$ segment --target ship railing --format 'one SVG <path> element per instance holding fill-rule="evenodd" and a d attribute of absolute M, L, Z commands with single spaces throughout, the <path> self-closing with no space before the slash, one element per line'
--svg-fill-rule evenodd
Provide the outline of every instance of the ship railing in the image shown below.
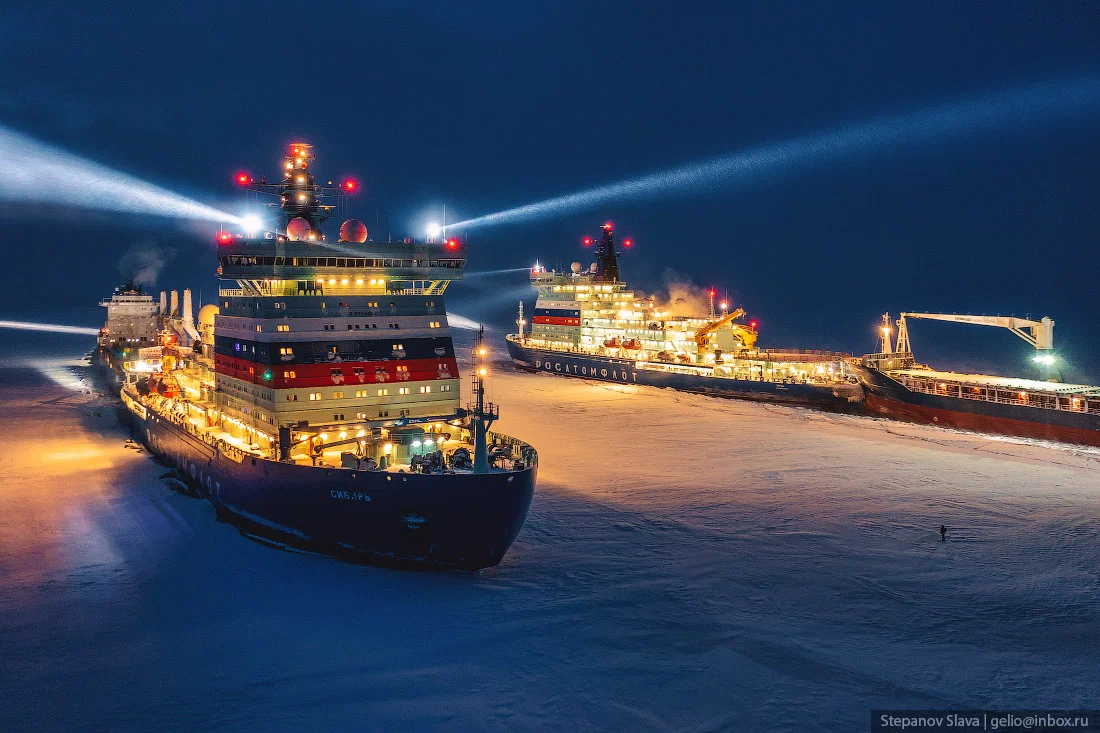
<path fill-rule="evenodd" d="M 1002 404 L 1019 405 L 1042 409 L 1060 410 L 1070 412 L 1100 414 L 1100 399 L 1092 399 L 1070 395 L 1062 395 L 952 382 L 945 382 L 931 378 L 906 376 L 902 376 L 902 384 L 912 391 L 928 394 Z"/>
<path fill-rule="evenodd" d="M 239 288 L 223 288 L 219 290 L 219 297 L 243 297 L 245 293 L 243 289 Z"/>

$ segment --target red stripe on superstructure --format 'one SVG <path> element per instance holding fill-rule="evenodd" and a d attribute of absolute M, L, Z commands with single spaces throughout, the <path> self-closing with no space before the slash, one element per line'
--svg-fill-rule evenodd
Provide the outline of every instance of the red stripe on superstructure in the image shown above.
<path fill-rule="evenodd" d="M 533 324 L 551 325 L 580 326 L 580 319 L 578 318 L 557 317 L 547 316 L 533 316 Z"/>
<path fill-rule="evenodd" d="M 303 364 L 285 363 L 273 365 L 266 365 L 223 355 L 215 355 L 215 370 L 218 374 L 276 389 L 302 388 L 344 385 L 351 387 L 362 384 L 384 384 L 407 381 L 423 381 L 460 378 L 456 359 L 452 357 L 433 359 L 405 360 L 390 360 L 329 362 L 322 364 Z M 444 365 L 450 376 L 441 376 L 439 365 Z M 380 368 L 385 371 L 386 378 L 382 380 L 375 371 Z M 266 370 L 272 371 L 272 378 L 269 382 L 263 376 Z M 398 372 L 397 366 L 407 367 L 407 372 Z M 356 368 L 364 370 L 360 376 L 355 373 Z M 341 374 L 333 374 L 333 370 L 338 370 Z M 402 379 L 399 375 L 409 375 Z"/>

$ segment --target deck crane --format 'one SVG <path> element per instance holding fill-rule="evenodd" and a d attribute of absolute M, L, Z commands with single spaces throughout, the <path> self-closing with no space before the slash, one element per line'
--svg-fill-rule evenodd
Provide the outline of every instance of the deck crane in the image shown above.
<path fill-rule="evenodd" d="M 1040 365 L 1040 370 L 1046 379 L 1050 367 L 1054 364 L 1053 345 L 1053 335 L 1054 321 L 1047 316 L 1038 321 L 1007 316 L 992 316 L 902 312 L 897 323 L 899 331 L 895 353 L 912 353 L 906 322 L 907 319 L 924 319 L 1006 328 L 1036 349 L 1035 361 Z"/>
<path fill-rule="evenodd" d="M 710 334 L 727 324 L 745 315 L 744 309 L 737 308 L 720 318 L 706 324 L 695 333 L 694 339 L 699 348 L 705 348 Z M 756 341 L 757 335 L 751 324 L 748 328 L 739 324 L 734 328 L 742 339 L 745 348 L 751 349 Z"/>

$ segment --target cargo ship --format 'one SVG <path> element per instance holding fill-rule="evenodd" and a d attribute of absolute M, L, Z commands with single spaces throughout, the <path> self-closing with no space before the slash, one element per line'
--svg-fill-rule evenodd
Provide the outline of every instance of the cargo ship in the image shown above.
<path fill-rule="evenodd" d="M 328 554 L 349 560 L 383 565 L 477 569 L 498 564 L 523 526 L 535 487 L 539 457 L 528 443 L 488 431 L 500 410 L 485 400 L 486 347 L 476 347 L 471 404 L 461 405 L 461 381 L 443 296 L 449 283 L 463 276 L 467 251 L 458 239 L 375 243 L 360 221 L 344 221 L 338 241 L 328 241 L 321 226 L 335 207 L 321 202 L 354 188 L 354 181 L 335 187 L 318 186 L 313 173 L 314 153 L 307 143 L 294 143 L 286 150 L 281 181 L 270 183 L 241 174 L 238 182 L 249 190 L 273 196 L 271 229 L 243 220 L 249 230 L 217 232 L 218 277 L 226 283 L 216 302 L 200 307 L 195 321 L 189 290 L 156 300 L 134 287 L 125 288 L 105 302 L 109 318 L 100 335 L 100 355 L 126 377 L 120 396 L 131 417 L 133 436 L 177 470 L 183 485 L 212 502 L 220 519 L 234 523 L 244 534 L 278 546 Z"/>
<path fill-rule="evenodd" d="M 784 349 L 762 349 L 757 346 L 758 330 L 756 321 L 743 322 L 745 311 L 723 302 L 714 308 L 715 291 L 710 291 L 711 313 L 676 315 L 653 300 L 639 298 L 620 277 L 613 224 L 604 223 L 595 260 L 588 268 L 575 261 L 568 272 L 548 271 L 537 263 L 529 275 L 538 297 L 528 333 L 520 302 L 518 333 L 507 335 L 507 347 L 513 363 L 522 369 L 617 383 L 664 387 L 710 395 L 835 410 L 857 410 L 863 392 L 849 365 L 850 355 L 837 352 Z M 594 245 L 592 238 L 585 237 L 584 246 Z M 623 239 L 623 247 L 632 247 L 631 239 Z"/>
<path fill-rule="evenodd" d="M 1053 320 L 1045 318 L 1038 321 L 1011 317 L 920 313 L 903 313 L 897 322 L 898 336 L 896 344 L 892 343 L 893 326 L 887 313 L 881 326 L 882 344 L 879 352 L 865 355 L 855 367 L 865 390 L 864 406 L 867 414 L 971 431 L 1096 446 L 1100 446 L 1100 387 L 1057 382 L 1056 358 L 1053 352 Z M 1035 360 L 1043 380 L 938 371 L 915 362 L 908 333 L 907 319 L 918 318 L 1007 328 L 1036 348 Z"/>

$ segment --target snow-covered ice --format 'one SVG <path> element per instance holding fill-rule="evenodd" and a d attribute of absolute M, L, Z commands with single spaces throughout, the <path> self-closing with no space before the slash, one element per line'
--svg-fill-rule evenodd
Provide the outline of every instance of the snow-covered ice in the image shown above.
<path fill-rule="evenodd" d="M 209 504 L 174 493 L 158 478 L 166 470 L 125 443 L 108 406 L 62 363 L 25 367 L 8 362 L 0 377 L 0 730 L 866 730 L 873 707 L 1097 708 L 1100 677 L 1100 452 L 886 422 L 497 369 L 491 389 L 504 414 L 497 428 L 530 441 L 540 451 L 540 482 L 526 526 L 500 566 L 474 574 L 383 570 L 265 548 L 217 521 Z M 942 522 L 950 528 L 944 543 L 935 531 Z"/>

